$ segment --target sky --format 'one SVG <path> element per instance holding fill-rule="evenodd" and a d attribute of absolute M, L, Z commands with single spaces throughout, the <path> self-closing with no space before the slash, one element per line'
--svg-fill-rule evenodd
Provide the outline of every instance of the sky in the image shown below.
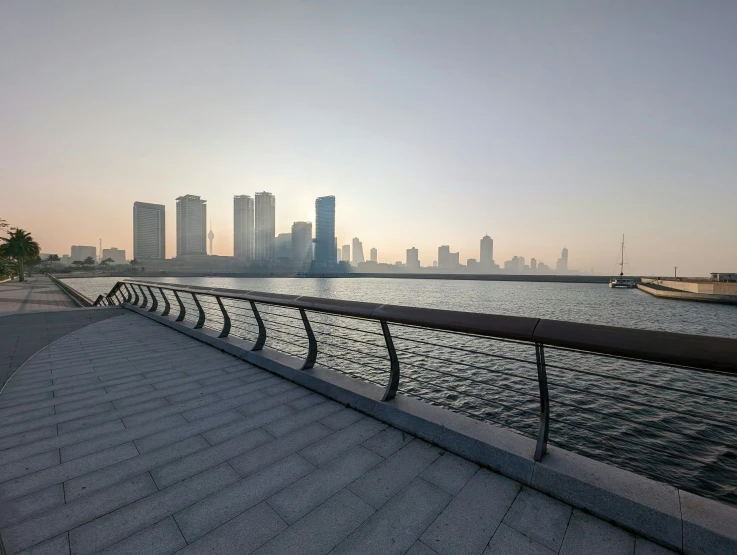
<path fill-rule="evenodd" d="M 697 275 L 737 269 L 737 2 L 664 0 L 576 1 L 367 0 L 301 1 L 0 0 L 0 218 L 32 232 L 45 253 L 69 253 L 71 244 L 124 248 L 132 258 L 132 207 L 135 200 L 167 205 L 167 256 L 175 255 L 175 197 L 193 193 L 206 199 L 215 237 L 214 254 L 233 255 L 233 196 L 270 190 L 276 197 L 277 233 L 290 231 L 292 221 L 314 221 L 314 201 L 317 196 L 336 195 L 336 231 L 340 246 L 359 236 L 366 252 L 377 247 L 380 262 L 404 261 L 406 248 L 417 246 L 423 266 L 437 259 L 437 246 L 448 244 L 463 260 L 479 257 L 479 239 L 487 233 L 495 240 L 495 261 L 501 264 L 516 254 L 554 265 L 563 247 L 569 248 L 569 267 L 604 274 L 614 272 L 623 233 L 632 274 Z"/>

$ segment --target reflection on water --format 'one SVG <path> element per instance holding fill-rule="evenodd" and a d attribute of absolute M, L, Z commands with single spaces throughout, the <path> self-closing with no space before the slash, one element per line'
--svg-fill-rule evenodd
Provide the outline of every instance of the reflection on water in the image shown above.
<path fill-rule="evenodd" d="M 737 378 L 696 372 L 546 348 L 551 405 L 550 443 L 719 500 L 737 504 L 737 417 Z M 737 307 L 661 300 L 636 290 L 611 290 L 606 285 L 385 279 L 231 278 L 165 278 L 169 282 L 479 312 L 527 316 L 737 338 Z M 539 411 L 534 349 L 531 345 L 390 325 L 401 367 L 400 391 L 471 416 L 498 423 L 532 438 L 536 437 Z M 389 364 L 378 323 L 311 313 L 311 320 L 319 345 L 318 363 L 385 386 Z M 306 339 L 297 311 L 264 306 L 262 315 L 269 331 L 267 345 L 302 358 L 306 355 Z M 233 334 L 253 339 L 257 331 L 250 310 L 234 301 L 225 301 L 234 322 Z M 70 285 L 91 297 L 109 291 L 116 278 L 76 279 Z M 223 320 L 216 305 L 203 302 L 208 315 L 208 325 L 217 329 Z M 194 314 L 195 306 L 185 298 L 188 314 Z"/>

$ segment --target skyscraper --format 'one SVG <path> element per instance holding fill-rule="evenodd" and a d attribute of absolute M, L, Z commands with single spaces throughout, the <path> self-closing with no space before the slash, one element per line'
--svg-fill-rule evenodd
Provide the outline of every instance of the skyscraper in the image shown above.
<path fill-rule="evenodd" d="M 353 262 L 357 264 L 359 263 L 363 263 L 365 260 L 363 252 L 362 242 L 356 237 L 352 240 L 353 252 Z"/>
<path fill-rule="evenodd" d="M 292 226 L 292 231 L 291 235 L 292 243 L 292 259 L 294 266 L 303 269 L 308 269 L 312 261 L 312 222 L 294 222 Z"/>
<path fill-rule="evenodd" d="M 414 247 L 406 250 L 406 265 L 408 268 L 419 269 L 420 267 L 420 262 L 418 256 L 418 249 Z"/>
<path fill-rule="evenodd" d="M 342 261 L 346 262 L 350 262 L 351 258 L 350 256 L 351 252 L 351 246 L 349 245 L 343 245 L 342 248 L 342 258 L 341 256 Z"/>
<path fill-rule="evenodd" d="M 535 258 L 531 258 L 530 263 L 530 270 L 534 272 L 537 270 L 537 261 Z"/>
<path fill-rule="evenodd" d="M 292 233 L 279 233 L 275 239 L 275 259 L 278 260 L 290 261 L 292 258 Z"/>
<path fill-rule="evenodd" d="M 447 268 L 451 267 L 450 252 L 450 248 L 447 244 L 439 247 L 438 251 L 438 255 L 437 268 Z"/>
<path fill-rule="evenodd" d="M 194 255 L 206 255 L 206 236 L 207 232 L 206 219 L 206 201 L 195 195 L 185 195 L 176 199 L 177 203 L 176 208 L 177 212 L 176 216 L 177 232 L 177 256 Z"/>
<path fill-rule="evenodd" d="M 165 206 L 160 204 L 154 204 L 142 202 L 134 202 L 133 211 L 133 257 L 138 260 L 151 259 L 165 260 Z"/>
<path fill-rule="evenodd" d="M 558 259 L 556 267 L 556 273 L 564 274 L 568 273 L 568 248 L 562 248 L 561 258 Z"/>
<path fill-rule="evenodd" d="M 372 248 L 370 251 L 370 258 L 371 262 L 377 263 L 378 261 L 378 255 L 377 250 L 376 248 Z"/>
<path fill-rule="evenodd" d="M 332 266 L 336 264 L 337 258 L 337 240 L 335 236 L 335 196 L 327 196 L 317 198 L 315 204 L 316 220 L 315 218 L 314 261 L 321 266 Z M 344 255 L 341 260 L 348 260 Z"/>
<path fill-rule="evenodd" d="M 479 263 L 482 267 L 489 268 L 494 266 L 493 251 L 493 239 L 486 235 L 480 240 L 480 254 Z"/>
<path fill-rule="evenodd" d="M 268 192 L 255 193 L 255 252 L 254 257 L 258 260 L 274 260 L 275 256 L 275 199 L 274 195 Z"/>
<path fill-rule="evenodd" d="M 251 260 L 254 258 L 254 247 L 255 243 L 254 234 L 254 199 L 247 195 L 234 196 L 234 256 Z"/>
<path fill-rule="evenodd" d="M 126 264 L 126 251 L 112 247 L 107 249 L 103 249 L 102 254 L 102 260 L 112 259 L 115 264 Z"/>

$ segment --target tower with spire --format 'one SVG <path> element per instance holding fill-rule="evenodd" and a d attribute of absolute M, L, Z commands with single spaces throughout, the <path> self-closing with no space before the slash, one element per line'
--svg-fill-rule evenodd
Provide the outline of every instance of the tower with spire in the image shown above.
<path fill-rule="evenodd" d="M 210 245 L 209 251 L 209 253 L 212 257 L 213 253 L 213 244 L 214 234 L 212 230 L 212 222 L 210 222 L 210 230 L 207 236 L 209 240 L 209 247 Z"/>

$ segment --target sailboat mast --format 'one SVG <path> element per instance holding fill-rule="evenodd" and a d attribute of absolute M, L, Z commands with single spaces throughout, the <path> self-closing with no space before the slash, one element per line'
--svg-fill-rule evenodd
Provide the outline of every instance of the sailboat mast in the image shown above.
<path fill-rule="evenodd" d="M 620 277 L 623 276 L 623 259 L 624 239 L 624 233 L 623 236 L 621 249 L 621 253 L 620 272 Z"/>

